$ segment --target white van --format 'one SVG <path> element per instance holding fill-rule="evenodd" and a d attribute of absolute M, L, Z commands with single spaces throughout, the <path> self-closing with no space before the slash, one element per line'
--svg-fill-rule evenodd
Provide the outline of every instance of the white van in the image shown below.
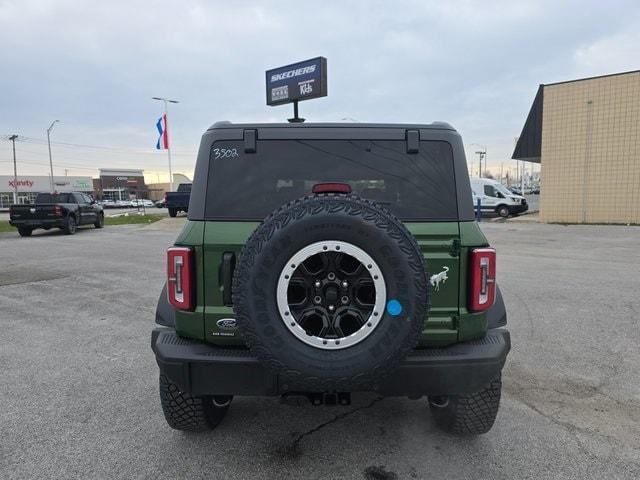
<path fill-rule="evenodd" d="M 481 201 L 481 213 L 494 212 L 505 218 L 513 214 L 518 214 L 528 210 L 528 205 L 524 197 L 513 193 L 498 181 L 486 178 L 471 178 L 470 180 L 473 196 L 474 208 L 476 208 L 478 198 Z"/>

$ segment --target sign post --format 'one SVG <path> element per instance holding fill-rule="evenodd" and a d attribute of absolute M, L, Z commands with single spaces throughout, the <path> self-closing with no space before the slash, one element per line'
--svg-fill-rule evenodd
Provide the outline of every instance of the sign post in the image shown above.
<path fill-rule="evenodd" d="M 14 134 L 9 137 L 9 139 L 13 144 L 13 157 L 14 177 L 14 181 L 13 203 L 17 205 L 18 189 L 17 169 L 16 162 L 16 155 L 15 142 L 19 135 Z"/>
<path fill-rule="evenodd" d="M 299 101 L 327 96 L 327 61 L 323 56 L 311 59 L 266 71 L 266 95 L 267 105 L 272 106 L 293 103 L 294 116 L 287 121 L 294 123 L 304 122 L 305 118 L 300 118 L 298 114 L 298 105 Z"/>

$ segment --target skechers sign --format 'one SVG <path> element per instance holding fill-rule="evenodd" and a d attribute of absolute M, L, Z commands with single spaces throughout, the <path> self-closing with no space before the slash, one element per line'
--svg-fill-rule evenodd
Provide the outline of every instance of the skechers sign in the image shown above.
<path fill-rule="evenodd" d="M 320 97 L 327 96 L 327 75 L 326 58 L 322 57 L 319 57 L 309 60 L 266 71 L 266 83 L 267 105 L 273 106 Z"/>

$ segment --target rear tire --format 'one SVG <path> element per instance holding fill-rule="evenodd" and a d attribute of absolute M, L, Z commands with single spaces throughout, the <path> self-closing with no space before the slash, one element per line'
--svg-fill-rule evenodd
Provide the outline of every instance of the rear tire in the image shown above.
<path fill-rule="evenodd" d="M 508 218 L 510 214 L 509 208 L 507 206 L 503 205 L 501 205 L 496 210 L 499 216 L 503 218 Z"/>
<path fill-rule="evenodd" d="M 487 433 L 493 427 L 499 407 L 501 395 L 501 376 L 499 375 L 482 390 L 468 395 L 464 395 L 429 397 L 430 409 L 438 427 L 447 432 L 460 435 L 475 435 Z"/>
<path fill-rule="evenodd" d="M 177 210 L 174 208 L 169 208 L 168 211 L 170 217 L 172 217 L 172 218 L 177 216 Z"/>
<path fill-rule="evenodd" d="M 65 226 L 62 229 L 64 233 L 68 235 L 72 235 L 76 233 L 77 227 L 77 223 L 76 225 L 75 217 L 71 215 L 70 214 L 67 218 Z"/>
<path fill-rule="evenodd" d="M 28 237 L 32 235 L 32 229 L 28 227 L 18 227 L 18 232 L 21 237 Z"/>
<path fill-rule="evenodd" d="M 170 381 L 164 374 L 159 376 L 159 388 L 161 404 L 166 421 L 171 428 L 178 430 L 195 432 L 212 430 L 220 423 L 227 413 L 232 397 L 228 396 L 193 396 L 180 390 L 178 386 Z"/>
<path fill-rule="evenodd" d="M 100 213 L 102 214 L 98 214 L 98 217 L 94 225 L 96 229 L 100 229 L 104 227 L 104 214 Z"/>

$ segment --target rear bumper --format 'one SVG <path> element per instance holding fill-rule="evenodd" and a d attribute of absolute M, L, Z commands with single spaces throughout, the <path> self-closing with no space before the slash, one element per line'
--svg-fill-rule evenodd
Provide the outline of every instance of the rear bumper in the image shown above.
<path fill-rule="evenodd" d="M 253 354 L 245 348 L 223 348 L 177 336 L 173 328 L 155 328 L 152 333 L 152 346 L 161 373 L 167 376 L 184 391 L 197 395 L 245 395 L 274 396 L 286 393 L 277 375 L 267 371 Z M 483 339 L 461 343 L 444 348 L 416 350 L 403 361 L 397 372 L 377 385 L 374 391 L 387 396 L 410 396 L 466 394 L 480 390 L 502 370 L 510 347 L 510 335 L 506 329 L 489 330 Z"/>
<path fill-rule="evenodd" d="M 63 218 L 57 218 L 55 219 L 12 219 L 9 221 L 10 225 L 17 227 L 23 227 L 38 228 L 49 227 L 54 228 L 63 226 Z"/>

